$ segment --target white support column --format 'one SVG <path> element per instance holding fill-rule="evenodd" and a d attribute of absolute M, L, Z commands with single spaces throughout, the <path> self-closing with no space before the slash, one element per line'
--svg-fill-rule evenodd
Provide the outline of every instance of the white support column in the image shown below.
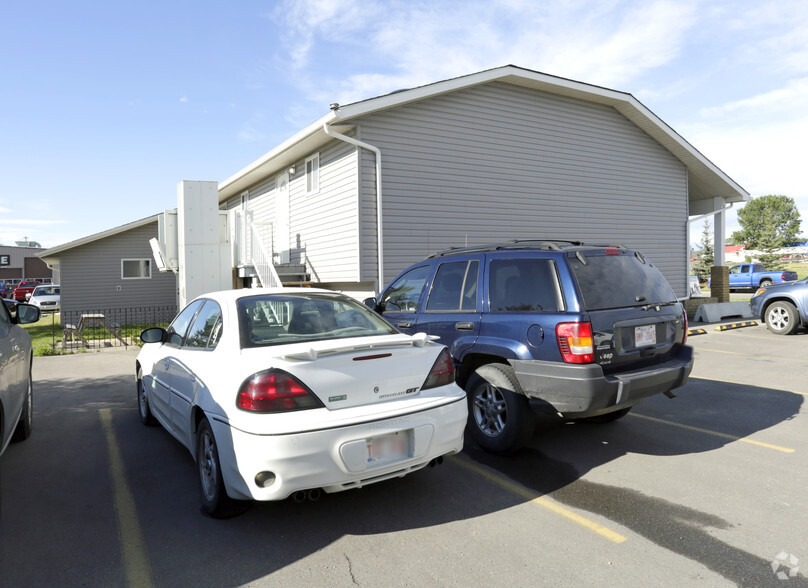
<path fill-rule="evenodd" d="M 722 266 L 726 265 L 725 258 L 725 214 L 724 210 L 725 202 L 723 198 L 717 197 L 712 200 L 714 200 L 713 209 L 719 211 L 714 216 L 713 228 L 714 232 L 714 266 Z"/>
<path fill-rule="evenodd" d="M 181 181 L 178 186 L 178 209 L 179 307 L 184 308 L 189 301 L 207 292 L 231 288 L 232 282 L 226 218 L 219 214 L 218 195 L 218 183 L 214 181 Z"/>

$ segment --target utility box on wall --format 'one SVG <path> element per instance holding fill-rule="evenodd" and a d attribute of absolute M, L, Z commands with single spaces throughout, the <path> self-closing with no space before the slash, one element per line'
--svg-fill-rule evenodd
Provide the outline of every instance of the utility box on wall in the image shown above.
<path fill-rule="evenodd" d="M 226 212 L 220 211 L 218 203 L 218 182 L 182 181 L 178 186 L 177 241 L 179 288 L 179 307 L 183 309 L 187 302 L 200 295 L 213 291 L 232 288 L 229 238 Z"/>

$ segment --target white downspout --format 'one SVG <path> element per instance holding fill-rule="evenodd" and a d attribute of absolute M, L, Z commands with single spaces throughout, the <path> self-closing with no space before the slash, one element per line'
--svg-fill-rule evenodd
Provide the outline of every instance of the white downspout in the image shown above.
<path fill-rule="evenodd" d="M 328 127 L 328 123 L 323 123 L 323 131 L 328 135 L 335 138 L 373 152 L 376 160 L 376 195 L 377 217 L 377 235 L 378 279 L 378 292 L 380 293 L 384 285 L 383 264 L 382 213 L 382 193 L 381 170 L 381 152 L 377 147 L 337 132 Z"/>

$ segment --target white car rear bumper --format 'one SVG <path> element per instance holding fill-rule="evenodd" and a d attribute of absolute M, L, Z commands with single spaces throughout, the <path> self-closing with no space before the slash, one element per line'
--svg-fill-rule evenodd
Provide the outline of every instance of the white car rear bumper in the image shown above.
<path fill-rule="evenodd" d="M 425 466 L 435 457 L 461 452 L 467 416 L 467 404 L 464 397 L 451 403 L 424 411 L 361 424 L 303 433 L 280 435 L 257 435 L 243 432 L 215 419 L 211 421 L 218 448 L 224 482 L 229 496 L 237 499 L 268 500 L 283 500 L 298 490 L 321 489 L 329 493 L 355 488 L 394 477 L 400 477 Z M 262 488 L 255 482 L 257 474 L 270 471 L 274 476 L 274 483 Z"/>

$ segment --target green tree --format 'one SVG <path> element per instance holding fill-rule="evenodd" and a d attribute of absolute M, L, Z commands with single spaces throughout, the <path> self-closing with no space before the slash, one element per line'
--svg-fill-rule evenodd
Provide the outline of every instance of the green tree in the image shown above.
<path fill-rule="evenodd" d="M 782 195 L 767 195 L 752 199 L 742 208 L 738 210 L 738 221 L 741 227 L 741 231 L 735 231 L 731 238 L 735 244 L 745 244 L 751 249 L 762 249 L 763 241 L 769 248 L 779 249 L 786 243 L 795 239 L 799 232 L 801 223 L 800 214 L 793 198 Z"/>
<path fill-rule="evenodd" d="M 712 234 L 710 221 L 705 219 L 703 229 L 702 236 L 697 251 L 696 260 L 692 267 L 692 271 L 698 276 L 700 282 L 705 282 L 711 274 L 711 269 L 714 264 L 714 250 L 712 242 Z"/>
<path fill-rule="evenodd" d="M 784 245 L 784 240 L 777 233 L 777 224 L 774 218 L 770 218 L 763 221 L 760 231 L 757 248 L 760 252 L 757 257 L 758 262 L 765 266 L 768 271 L 779 271 L 785 269 L 785 265 L 782 261 L 782 255 L 781 250 Z"/>

